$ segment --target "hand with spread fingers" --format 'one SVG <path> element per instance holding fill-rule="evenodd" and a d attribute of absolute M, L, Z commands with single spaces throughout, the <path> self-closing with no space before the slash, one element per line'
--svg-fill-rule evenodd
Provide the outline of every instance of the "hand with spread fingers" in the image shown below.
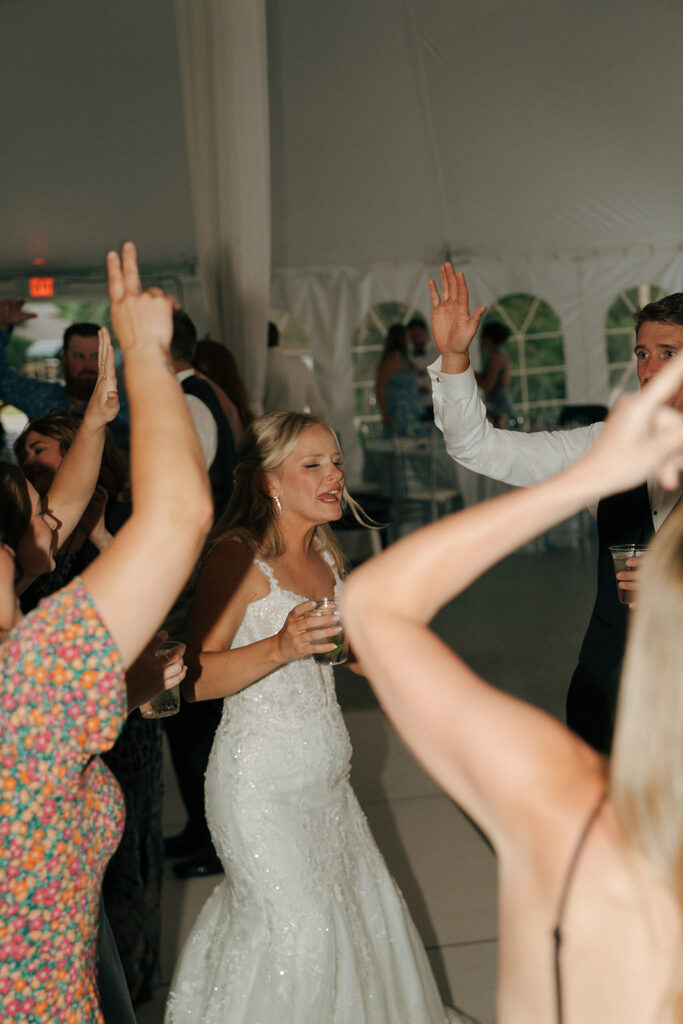
<path fill-rule="evenodd" d="M 5 331 L 9 331 L 14 327 L 22 324 L 30 319 L 35 318 L 37 314 L 28 312 L 23 310 L 25 300 L 17 298 L 0 299 L 0 330 Z"/>
<path fill-rule="evenodd" d="M 441 268 L 441 297 L 435 281 L 429 280 L 429 290 L 432 303 L 432 330 L 435 342 L 442 355 L 465 356 L 476 333 L 482 316 L 486 310 L 486 306 L 479 306 L 470 315 L 468 292 L 463 272 L 455 272 L 450 262 L 443 264 Z"/>

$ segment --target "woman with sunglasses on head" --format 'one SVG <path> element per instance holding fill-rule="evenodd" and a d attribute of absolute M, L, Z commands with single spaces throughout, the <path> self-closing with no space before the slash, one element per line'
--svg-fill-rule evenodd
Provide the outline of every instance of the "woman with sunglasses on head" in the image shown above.
<path fill-rule="evenodd" d="M 60 522 L 46 522 L 35 493 L 17 469 L 3 466 L 0 491 L 0 627 L 4 641 L 0 649 L 0 942 L 0 1016 L 4 1022 L 40 1021 L 97 1024 L 102 1021 L 94 970 L 100 884 L 106 863 L 117 842 L 123 819 L 122 794 L 98 755 L 113 744 L 128 711 L 153 696 L 145 674 L 124 676 L 164 617 L 195 563 L 213 514 L 202 456 L 181 390 L 168 366 L 172 300 L 157 289 L 141 292 L 135 247 L 127 242 L 121 256 L 107 254 L 112 321 L 125 357 L 126 381 L 132 412 L 132 485 L 135 511 L 105 551 L 75 580 L 21 620 L 14 589 L 51 564 L 55 544 L 77 524 L 97 479 L 99 455 L 84 502 L 67 498 L 82 446 L 91 440 L 78 434 L 47 496 L 47 506 Z M 109 392 L 114 384 L 111 354 L 100 363 L 100 387 Z"/>
<path fill-rule="evenodd" d="M 577 735 L 547 714 L 488 685 L 427 627 L 438 610 L 506 555 L 602 496 L 622 491 L 654 475 L 668 489 L 677 487 L 683 460 L 683 416 L 671 407 L 683 379 L 683 356 L 679 356 L 636 395 L 620 398 L 594 445 L 580 461 L 549 480 L 455 514 L 408 537 L 351 575 L 341 600 L 342 613 L 353 647 L 381 702 L 404 741 L 445 790 L 488 835 L 498 855 L 500 926 L 497 1020 L 502 1024 L 537 1022 L 573 1024 L 672 1024 L 683 1020 L 682 928 L 683 912 L 683 630 L 683 508 L 672 513 L 647 552 L 624 665 L 613 752 L 609 764 Z M 432 284 L 433 306 L 440 301 Z"/>

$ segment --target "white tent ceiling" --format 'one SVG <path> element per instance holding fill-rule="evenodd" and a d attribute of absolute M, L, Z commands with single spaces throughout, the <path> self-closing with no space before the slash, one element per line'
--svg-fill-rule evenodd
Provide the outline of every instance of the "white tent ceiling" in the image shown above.
<path fill-rule="evenodd" d="M 679 0 L 513 0 L 268 0 L 274 267 L 409 261 L 435 262 L 446 249 L 472 256 L 546 251 L 579 252 L 605 247 L 679 242 L 681 235 L 680 51 L 683 38 L 683 7 Z M 146 262 L 170 264 L 194 260 L 194 245 L 178 73 L 172 0 L 117 0 L 116 5 L 72 0 L 5 0 L 0 7 L 0 29 L 3 38 L 4 154 L 0 174 L 4 206 L 0 248 L 0 272 L 27 267 L 32 256 L 47 256 L 53 268 L 100 266 L 103 250 L 127 235 L 137 239 Z"/>

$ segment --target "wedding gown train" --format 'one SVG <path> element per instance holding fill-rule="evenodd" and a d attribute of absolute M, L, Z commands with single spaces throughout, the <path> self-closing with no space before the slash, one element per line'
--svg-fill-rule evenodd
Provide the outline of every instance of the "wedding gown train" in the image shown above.
<path fill-rule="evenodd" d="M 226 875 L 203 907 L 178 961 L 167 1006 L 165 1024 L 441 1024 L 461 1019 L 441 1003 L 425 951 L 400 891 L 389 874 L 349 782 L 351 746 L 335 694 L 332 668 L 318 665 L 312 657 L 286 665 L 226 700 L 206 774 L 207 818 Z M 240 647 L 274 634 L 293 607 L 306 599 L 280 588 L 268 564 L 256 562 L 271 582 L 269 595 L 249 605 L 232 647 Z"/>

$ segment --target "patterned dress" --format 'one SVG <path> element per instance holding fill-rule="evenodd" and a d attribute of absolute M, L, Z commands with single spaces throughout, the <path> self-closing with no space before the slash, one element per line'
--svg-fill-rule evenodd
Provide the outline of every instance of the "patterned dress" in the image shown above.
<path fill-rule="evenodd" d="M 126 715 L 124 668 L 117 648 L 82 582 L 77 578 L 64 589 L 44 601 L 16 626 L 0 649 L 0 1019 L 4 1023 L 88 1024 L 101 1021 L 95 974 L 95 952 L 101 879 L 107 862 L 117 844 L 123 825 L 123 802 L 118 785 L 97 754 L 112 746 Z"/>

